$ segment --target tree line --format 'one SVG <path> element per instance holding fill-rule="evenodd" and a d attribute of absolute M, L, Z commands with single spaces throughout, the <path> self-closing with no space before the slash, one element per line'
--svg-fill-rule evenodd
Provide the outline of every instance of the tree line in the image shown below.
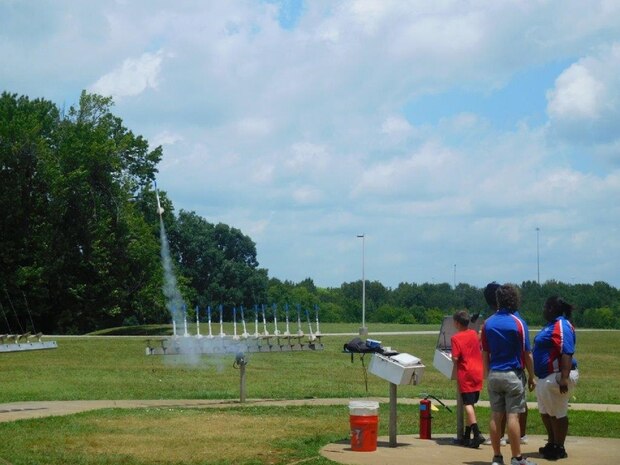
<path fill-rule="evenodd" d="M 162 155 L 161 147 L 150 148 L 148 141 L 125 127 L 121 119 L 112 113 L 112 99 L 83 92 L 78 104 L 65 111 L 49 101 L 3 92 L 0 97 L 0 245 L 0 332 L 81 333 L 114 326 L 170 322 L 162 289 L 163 277 L 160 256 L 160 227 L 153 184 Z M 212 306 L 253 308 L 256 304 L 300 305 L 305 309 L 319 308 L 321 321 L 346 322 L 361 321 L 361 281 L 346 283 L 336 288 L 317 288 L 310 277 L 298 283 L 269 278 L 267 269 L 260 268 L 256 256 L 256 244 L 238 229 L 224 224 L 212 224 L 193 212 L 176 210 L 165 192 L 160 192 L 165 224 L 179 289 L 189 308 Z M 477 311 L 486 309 L 481 290 L 469 285 L 400 283 L 394 290 L 376 282 L 366 282 L 366 317 L 368 322 L 436 323 L 459 307 Z M 576 305 L 575 322 L 583 326 L 620 327 L 619 291 L 605 283 L 570 285 L 551 281 L 541 284 L 526 281 L 520 285 L 523 296 L 523 313 L 532 324 L 541 322 L 540 309 L 546 296 L 558 293 Z"/>
<path fill-rule="evenodd" d="M 455 288 L 447 283 L 400 283 L 396 288 L 389 288 L 377 281 L 367 281 L 365 288 L 366 321 L 371 323 L 440 324 L 445 315 L 452 315 L 456 310 L 467 309 L 471 314 L 480 313 L 484 318 L 494 310 L 489 309 L 483 295 L 483 289 L 461 282 Z M 575 306 L 573 321 L 576 326 L 595 328 L 620 328 L 620 290 L 604 282 L 595 282 L 591 284 L 570 284 L 550 280 L 540 284 L 534 281 L 527 281 L 517 284 L 521 294 L 522 302 L 520 313 L 529 324 L 538 326 L 546 323 L 542 315 L 542 311 L 545 300 L 552 295 L 559 295 Z M 269 282 L 268 294 L 272 302 L 301 302 L 307 309 L 317 305 L 320 309 L 321 321 L 338 322 L 362 322 L 362 280 L 343 284 L 338 288 L 317 288 L 310 278 L 297 283 L 271 278 Z"/>

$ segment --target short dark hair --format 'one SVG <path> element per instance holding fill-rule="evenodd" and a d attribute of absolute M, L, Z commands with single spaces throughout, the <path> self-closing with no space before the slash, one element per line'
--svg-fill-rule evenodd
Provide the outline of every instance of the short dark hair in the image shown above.
<path fill-rule="evenodd" d="M 564 315 L 567 319 L 571 318 L 574 307 L 559 296 L 551 296 L 546 300 L 545 304 L 545 308 L 549 309 L 556 316 Z"/>
<path fill-rule="evenodd" d="M 496 291 L 501 285 L 494 281 L 489 283 L 484 290 L 484 296 L 487 303 L 493 310 L 497 310 L 497 300 Z"/>
<path fill-rule="evenodd" d="M 498 287 L 496 293 L 497 297 L 497 301 L 499 308 L 504 308 L 510 310 L 518 310 L 520 303 L 520 295 L 518 289 L 515 285 L 509 284 L 505 284 Z"/>
<path fill-rule="evenodd" d="M 470 319 L 469 315 L 467 311 L 468 310 L 462 310 L 455 312 L 453 316 L 453 320 L 466 327 L 469 325 Z"/>

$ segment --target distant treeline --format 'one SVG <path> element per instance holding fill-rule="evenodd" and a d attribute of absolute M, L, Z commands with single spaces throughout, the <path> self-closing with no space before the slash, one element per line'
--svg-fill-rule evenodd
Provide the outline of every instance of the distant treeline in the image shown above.
<path fill-rule="evenodd" d="M 454 288 L 448 283 L 431 284 L 401 283 L 395 288 L 389 288 L 376 281 L 366 281 L 366 322 L 417 324 L 439 324 L 445 315 L 450 315 L 459 309 L 468 309 L 472 314 L 479 312 L 484 316 L 490 314 L 481 289 L 462 282 Z M 596 282 L 592 284 L 568 284 L 551 280 L 539 285 L 536 281 L 526 281 L 518 285 L 522 299 L 520 313 L 530 325 L 544 325 L 542 314 L 543 304 L 549 296 L 558 295 L 574 305 L 573 322 L 577 327 L 604 328 L 620 328 L 620 291 L 604 282 Z M 302 306 L 311 309 L 315 304 L 319 306 L 321 321 L 336 322 L 362 322 L 362 281 L 346 283 L 337 288 L 317 288 L 310 279 L 295 283 L 270 279 L 268 293 L 272 302 L 302 302 Z"/>
<path fill-rule="evenodd" d="M 0 96 L 0 293 L 0 333 L 82 333 L 115 326 L 170 322 L 169 303 L 164 299 L 159 218 L 153 184 L 162 155 L 161 147 L 151 148 L 146 140 L 123 126 L 122 120 L 111 113 L 112 99 L 82 92 L 79 105 L 64 109 L 45 99 L 33 99 L 4 92 Z M 285 304 L 311 311 L 318 305 L 321 322 L 362 322 L 362 281 L 346 283 L 336 288 L 317 288 L 310 278 L 296 283 L 269 278 L 267 269 L 258 267 L 255 242 L 241 231 L 225 224 L 211 224 L 195 213 L 181 210 L 176 214 L 172 201 L 160 190 L 165 225 L 179 289 L 188 309 L 222 306 L 229 310 L 236 306 L 251 309 L 257 304 L 276 304 L 282 313 Z M 456 309 L 467 308 L 474 312 L 486 310 L 481 290 L 468 285 L 402 283 L 393 290 L 377 282 L 366 282 L 366 318 L 367 322 L 436 323 Z M 559 294 L 578 307 L 573 319 L 578 326 L 620 328 L 620 293 L 606 283 L 570 285 L 549 281 L 541 285 L 533 282 L 522 282 L 523 314 L 531 324 L 541 324 L 541 306 L 548 295 Z"/>

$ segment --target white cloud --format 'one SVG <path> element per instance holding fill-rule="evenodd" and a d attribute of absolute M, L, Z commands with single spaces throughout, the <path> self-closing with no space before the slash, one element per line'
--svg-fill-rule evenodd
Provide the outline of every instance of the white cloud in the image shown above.
<path fill-rule="evenodd" d="M 547 93 L 547 109 L 552 129 L 562 137 L 575 141 L 612 143 L 620 138 L 620 43 L 615 43 L 610 46 L 601 47 L 591 54 L 570 65 L 556 80 L 554 88 Z"/>
<path fill-rule="evenodd" d="M 386 135 L 395 137 L 399 138 L 408 136 L 413 132 L 413 128 L 411 124 L 404 118 L 395 116 L 391 116 L 384 121 L 381 126 L 381 132 Z"/>
<path fill-rule="evenodd" d="M 238 128 L 240 136 L 259 137 L 264 137 L 269 135 L 272 131 L 272 123 L 269 119 L 265 118 L 251 118 L 247 117 L 238 122 Z"/>
<path fill-rule="evenodd" d="M 172 145 L 178 142 L 183 141 L 183 136 L 177 133 L 166 130 L 156 134 L 156 135 L 150 139 L 150 146 L 154 147 L 166 145 Z"/>
<path fill-rule="evenodd" d="M 311 186 L 303 186 L 295 189 L 292 194 L 295 201 L 300 204 L 310 204 L 318 202 L 322 199 L 321 191 Z"/>
<path fill-rule="evenodd" d="M 605 101 L 605 88 L 603 83 L 593 76 L 589 69 L 582 64 L 573 64 L 556 79 L 555 88 L 548 93 L 548 111 L 551 119 L 580 120 L 590 120 L 599 118 Z"/>
<path fill-rule="evenodd" d="M 452 118 L 448 120 L 442 120 L 441 123 L 443 124 L 448 123 L 453 131 L 461 132 L 470 130 L 474 129 L 482 123 L 479 116 L 473 113 L 466 112 L 464 113 L 460 113 Z"/>
<path fill-rule="evenodd" d="M 315 144 L 308 142 L 300 142 L 295 144 L 291 147 L 292 153 L 285 155 L 284 165 L 292 173 L 299 174 L 310 173 L 324 170 L 328 168 L 331 160 L 325 147 L 320 145 Z"/>
<path fill-rule="evenodd" d="M 353 197 L 378 196 L 415 198 L 421 196 L 425 197 L 452 190 L 455 185 L 449 185 L 446 181 L 456 179 L 460 164 L 458 156 L 449 149 L 433 143 L 428 143 L 419 150 L 404 158 L 392 158 L 376 163 L 365 170 L 359 182 L 354 187 L 352 193 Z"/>
<path fill-rule="evenodd" d="M 354 0 L 349 3 L 347 10 L 352 14 L 354 21 L 360 24 L 365 31 L 370 34 L 376 32 L 377 27 L 394 8 L 397 5 L 391 0 L 386 0 L 379 2 L 372 0 Z"/>
<path fill-rule="evenodd" d="M 121 66 L 99 78 L 89 89 L 92 92 L 107 96 L 111 96 L 118 100 L 123 97 L 136 96 L 148 89 L 158 89 L 158 82 L 163 60 L 165 56 L 164 52 L 161 50 L 155 53 L 144 53 L 137 59 L 129 58 L 125 59 Z"/>
<path fill-rule="evenodd" d="M 273 181 L 274 177 L 274 172 L 275 170 L 273 165 L 264 163 L 264 164 L 256 169 L 251 177 L 252 181 L 253 181 L 259 184 L 267 184 Z"/>

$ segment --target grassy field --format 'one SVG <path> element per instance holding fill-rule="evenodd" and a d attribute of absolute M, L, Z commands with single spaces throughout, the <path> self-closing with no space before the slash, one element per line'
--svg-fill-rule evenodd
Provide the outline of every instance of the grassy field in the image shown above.
<path fill-rule="evenodd" d="M 348 438 L 348 409 L 344 406 L 287 407 L 246 406 L 227 409 L 154 408 L 131 410 L 106 410 L 61 417 L 0 423 L 0 465 L 4 461 L 14 465 L 39 464 L 210 464 L 227 465 L 290 464 L 321 465 L 332 463 L 318 456 L 318 450 L 327 443 Z M 36 400 L 111 399 L 158 399 L 207 398 L 239 399 L 239 372 L 232 367 L 233 355 L 206 355 L 189 362 L 179 356 L 145 356 L 145 337 L 110 337 L 100 338 L 56 338 L 59 346 L 56 350 L 0 354 L 1 389 L 0 402 Z M 250 354 L 247 369 L 247 393 L 249 398 L 299 399 L 308 398 L 388 396 L 388 382 L 368 374 L 368 393 L 365 388 L 364 371 L 360 357 L 342 353 L 342 345 L 353 337 L 341 335 L 324 337 L 325 350 L 320 352 L 268 353 Z M 581 378 L 573 402 L 620 403 L 620 332 L 582 331 L 578 333 L 578 356 Z M 427 392 L 443 399 L 454 399 L 455 386 L 431 366 L 437 335 L 381 335 L 382 344 L 420 357 L 427 366 L 420 386 L 399 386 L 399 398 L 415 398 Z M 620 414 L 571 411 L 571 435 L 620 437 Z M 415 434 L 418 430 L 417 406 L 400 404 L 398 408 L 399 434 Z M 433 432 L 453 433 L 455 415 L 442 409 L 434 415 Z M 532 411 L 528 427 L 529 434 L 544 434 L 539 416 Z M 358 327 L 321 325 L 321 332 L 356 332 Z M 388 405 L 381 405 L 380 435 L 387 435 Z M 393 325 L 386 329 L 372 326 L 371 331 L 401 331 L 413 328 Z M 479 407 L 479 423 L 487 426 L 489 411 Z"/>
<path fill-rule="evenodd" d="M 239 371 L 232 368 L 233 355 L 205 355 L 189 362 L 181 356 L 145 356 L 146 338 L 137 337 L 93 338 L 57 338 L 59 348 L 53 350 L 0 354 L 0 372 L 3 376 L 0 402 L 37 400 L 116 399 L 177 399 L 181 398 L 230 399 L 238 398 Z M 351 363 L 351 355 L 342 353 L 342 347 L 352 336 L 330 336 L 322 338 L 326 349 L 316 352 L 248 353 L 247 380 L 247 398 L 267 398 L 290 399 L 324 397 L 354 398 L 366 396 L 388 396 L 388 383 L 372 375 L 368 375 L 368 393 L 365 387 L 364 368 L 358 354 Z M 620 331 L 583 331 L 578 334 L 578 357 L 580 368 L 580 382 L 573 400 L 577 402 L 620 403 Z M 451 399 L 455 398 L 455 384 L 431 367 L 437 337 L 433 335 L 382 335 L 382 344 L 420 357 L 426 367 L 420 386 L 407 386 L 399 389 L 399 396 L 417 397 L 422 393 L 430 393 L 440 398 Z M 370 359 L 367 355 L 364 359 L 366 367 Z"/>

